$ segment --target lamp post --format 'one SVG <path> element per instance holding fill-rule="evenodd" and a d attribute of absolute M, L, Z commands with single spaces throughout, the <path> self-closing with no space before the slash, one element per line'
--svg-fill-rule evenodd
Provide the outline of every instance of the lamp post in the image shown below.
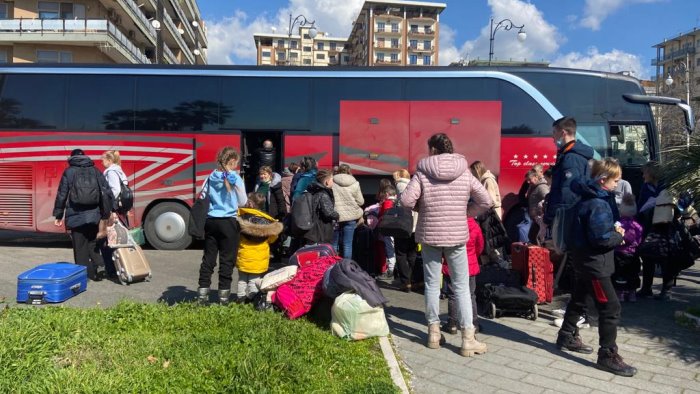
<path fill-rule="evenodd" d="M 291 39 L 293 28 L 298 24 L 300 28 L 307 25 L 311 25 L 308 32 L 309 36 L 312 40 L 316 37 L 318 31 L 315 26 L 315 21 L 310 21 L 303 15 L 298 15 L 293 21 L 290 13 L 289 18 L 288 41 L 286 54 L 287 53 L 286 59 L 287 65 L 291 64 L 289 57 L 289 48 L 291 45 Z M 303 53 L 303 47 L 302 50 Z"/>
<path fill-rule="evenodd" d="M 488 64 L 490 67 L 494 52 L 494 40 L 496 32 L 500 29 L 508 31 L 514 28 L 518 28 L 517 38 L 520 42 L 524 42 L 527 38 L 527 34 L 523 31 L 524 25 L 516 25 L 509 19 L 504 19 L 498 22 L 494 28 L 494 19 L 492 17 L 490 23 L 490 45 L 489 60 Z"/>
<path fill-rule="evenodd" d="M 669 66 L 668 72 L 668 76 L 665 80 L 665 84 L 669 87 L 671 87 L 674 81 L 671 74 L 677 74 L 682 72 L 685 74 L 686 100 L 687 104 L 690 105 L 690 80 L 689 55 L 690 54 L 686 53 L 686 62 L 681 61 L 677 65 L 673 66 Z M 689 150 L 690 143 L 690 135 L 686 130 L 686 145 Z M 690 120 L 694 122 L 693 118 Z"/>

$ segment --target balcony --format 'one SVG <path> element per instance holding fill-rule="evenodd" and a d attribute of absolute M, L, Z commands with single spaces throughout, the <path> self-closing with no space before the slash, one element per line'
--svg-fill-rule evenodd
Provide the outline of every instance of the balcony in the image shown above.
<path fill-rule="evenodd" d="M 148 34 L 144 33 L 147 38 L 152 44 L 156 45 L 156 31 L 146 16 L 136 3 L 132 0 L 116 0 L 121 5 L 123 10 L 135 21 L 134 23 L 139 27 L 141 31 L 149 33 Z"/>
<path fill-rule="evenodd" d="M 652 59 L 651 64 L 653 66 L 677 59 L 683 57 L 687 55 L 694 55 L 696 52 L 696 48 L 693 46 L 684 48 L 665 54 L 662 59 Z"/>
<path fill-rule="evenodd" d="M 376 48 L 387 49 L 400 50 L 400 44 L 393 44 L 378 42 L 373 46 Z"/>
<path fill-rule="evenodd" d="M 408 33 L 409 36 L 434 36 L 435 34 L 434 30 L 432 29 L 426 29 L 422 30 L 411 28 Z"/>
<path fill-rule="evenodd" d="M 168 27 L 168 29 L 175 42 L 179 45 L 181 50 L 190 63 L 191 64 L 195 64 L 195 58 L 181 34 L 180 34 L 176 25 L 168 13 L 164 13 L 164 19 L 165 23 Z"/>
<path fill-rule="evenodd" d="M 381 60 L 377 59 L 375 62 L 375 64 L 388 65 L 396 65 L 401 63 L 401 61 L 399 60 L 386 60 L 388 59 Z"/>
<path fill-rule="evenodd" d="M 37 43 L 59 43 L 63 42 L 74 43 L 99 43 L 103 44 L 105 54 L 117 61 L 124 59 L 132 63 L 150 64 L 151 62 L 140 49 L 136 46 L 111 22 L 107 20 L 97 19 L 80 20 L 68 19 L 5 19 L 0 21 L 0 42 Z M 115 49 L 121 57 L 115 57 L 116 54 L 108 49 Z"/>
<path fill-rule="evenodd" d="M 395 29 L 387 28 L 381 30 L 380 31 L 378 27 L 375 31 L 376 34 L 384 35 L 389 36 L 397 36 L 401 35 L 401 31 L 399 27 L 399 29 Z"/>
<path fill-rule="evenodd" d="M 415 45 L 417 46 L 412 45 L 408 48 L 410 52 L 423 53 L 432 53 L 434 52 L 434 48 L 433 46 L 427 47 L 421 46 Z"/>

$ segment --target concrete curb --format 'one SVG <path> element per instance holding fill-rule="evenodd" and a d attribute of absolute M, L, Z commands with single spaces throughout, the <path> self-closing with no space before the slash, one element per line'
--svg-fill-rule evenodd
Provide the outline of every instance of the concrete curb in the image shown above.
<path fill-rule="evenodd" d="M 405 381 L 398 362 L 393 348 L 387 336 L 379 337 L 380 346 L 384 357 L 390 370 L 390 374 L 393 381 L 396 386 L 401 390 L 402 394 L 409 394 L 408 386 Z"/>

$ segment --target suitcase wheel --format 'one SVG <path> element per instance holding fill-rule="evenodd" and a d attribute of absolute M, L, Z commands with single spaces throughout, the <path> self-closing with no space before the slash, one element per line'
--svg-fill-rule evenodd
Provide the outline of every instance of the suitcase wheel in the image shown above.
<path fill-rule="evenodd" d="M 491 314 L 492 318 L 497 318 L 501 315 L 497 309 L 495 303 L 492 302 L 491 305 Z"/>
<path fill-rule="evenodd" d="M 146 282 L 150 282 L 152 278 L 152 274 L 150 274 L 144 279 Z"/>
<path fill-rule="evenodd" d="M 538 318 L 538 306 L 535 304 L 533 307 L 530 315 L 529 318 L 530 319 L 534 321 Z"/>

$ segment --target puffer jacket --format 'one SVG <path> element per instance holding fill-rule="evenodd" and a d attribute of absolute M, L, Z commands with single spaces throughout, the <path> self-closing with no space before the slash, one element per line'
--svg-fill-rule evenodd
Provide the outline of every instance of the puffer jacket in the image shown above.
<path fill-rule="evenodd" d="M 544 223 L 551 224 L 554 218 L 556 210 L 560 207 L 570 205 L 576 202 L 577 197 L 570 187 L 573 180 L 580 178 L 584 181 L 590 177 L 588 161 L 594 157 L 594 150 L 589 146 L 579 141 L 571 141 L 563 146 L 558 150 L 556 162 L 552 170 L 552 180 L 544 217 Z"/>
<path fill-rule="evenodd" d="M 88 156 L 82 155 L 73 156 L 68 159 L 69 167 L 63 172 L 58 189 L 53 210 L 53 216 L 57 219 L 63 219 L 65 214 L 65 225 L 67 229 L 73 229 L 86 224 L 96 224 L 102 219 L 108 218 L 114 206 L 114 200 L 107 181 L 102 173 L 94 167 L 94 163 Z M 95 206 L 86 206 L 75 204 L 71 201 L 69 195 L 73 185 L 77 170 L 77 168 L 90 168 L 94 171 L 98 184 L 101 189 L 101 203 Z"/>
<path fill-rule="evenodd" d="M 467 221 L 467 216 L 473 217 L 487 210 L 493 203 L 488 193 L 481 183 L 469 173 L 466 159 L 461 154 L 441 154 L 427 157 L 420 160 L 417 167 L 417 171 L 401 195 L 401 205 L 415 209 L 417 203 L 419 215 L 416 231 L 416 241 L 437 247 L 446 247 L 466 244 L 469 235 Z"/>
<path fill-rule="evenodd" d="M 315 182 L 315 179 L 317 171 L 316 169 L 305 172 L 299 176 L 299 179 L 297 183 L 291 182 L 294 189 L 292 193 L 292 202 L 298 197 L 305 191 L 307 190 L 308 186 Z"/>
<path fill-rule="evenodd" d="M 574 225 L 574 237 L 573 256 L 574 268 L 582 278 L 604 278 L 609 277 L 615 272 L 614 255 L 614 249 L 622 243 L 624 237 L 614 229 L 615 220 L 612 208 L 615 204 L 614 197 L 611 193 L 601 188 L 599 184 L 592 180 L 585 181 L 579 178 L 571 182 L 571 191 L 581 196 L 577 211 L 577 219 Z"/>
<path fill-rule="evenodd" d="M 493 207 L 498 215 L 501 220 L 502 218 L 502 211 L 501 207 L 502 205 L 500 191 L 498 184 L 494 175 L 488 170 L 482 175 L 480 180 L 486 189 L 490 196 L 493 202 Z"/>
<path fill-rule="evenodd" d="M 364 199 L 361 190 L 359 182 L 351 175 L 347 174 L 337 174 L 333 176 L 334 183 L 332 189 L 335 202 L 335 209 L 338 213 L 339 217 L 338 221 L 341 222 L 356 220 L 362 217 L 363 211 L 361 207 L 364 203 Z"/>
<path fill-rule="evenodd" d="M 251 208 L 239 208 L 238 213 L 237 220 L 240 226 L 241 235 L 240 240 L 237 258 L 237 266 L 240 272 L 255 274 L 263 273 L 267 271 L 269 266 L 270 252 L 270 244 L 275 242 L 278 236 L 283 230 L 283 224 L 265 213 L 259 210 Z"/>
<path fill-rule="evenodd" d="M 547 184 L 546 180 L 542 179 L 537 184 L 531 185 L 527 193 L 528 211 L 530 217 L 534 220 L 535 218 L 543 216 L 544 213 L 543 202 L 546 196 L 549 192 L 549 187 Z"/>
<path fill-rule="evenodd" d="M 317 182 L 313 182 L 307 189 L 313 196 L 312 202 L 315 209 L 315 223 L 311 228 L 304 236 L 305 240 L 311 243 L 331 243 L 333 239 L 334 221 L 338 221 L 339 215 L 335 210 L 332 190 Z"/>
<path fill-rule="evenodd" d="M 484 237 L 478 222 L 473 218 L 468 218 L 469 238 L 466 245 L 467 257 L 469 272 L 469 276 L 475 276 L 480 273 L 479 256 L 484 252 Z M 442 274 L 450 276 L 449 268 L 445 259 L 443 257 L 442 266 Z"/>
<path fill-rule="evenodd" d="M 400 178 L 400 179 L 396 181 L 396 186 L 397 192 L 399 195 L 405 190 L 408 185 L 410 181 L 410 179 L 404 178 Z"/>
<path fill-rule="evenodd" d="M 286 208 L 286 212 L 291 212 L 291 185 L 294 175 L 290 172 L 286 171 L 286 172 L 282 174 L 281 186 L 283 194 L 285 201 Z"/>

